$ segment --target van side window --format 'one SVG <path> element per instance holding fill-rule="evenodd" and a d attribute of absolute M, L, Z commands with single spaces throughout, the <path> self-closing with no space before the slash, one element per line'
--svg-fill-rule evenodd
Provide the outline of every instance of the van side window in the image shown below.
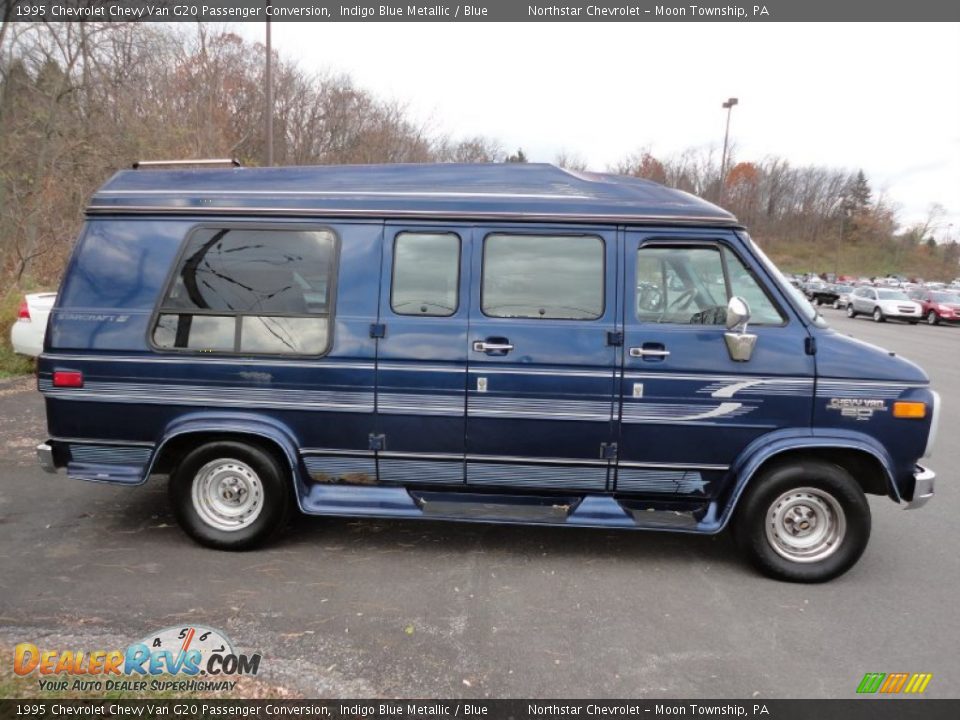
<path fill-rule="evenodd" d="M 604 242 L 598 236 L 544 236 L 492 234 L 485 237 L 483 258 L 481 307 L 484 314 L 493 317 L 516 318 L 593 320 L 602 317 L 604 310 Z"/>
<path fill-rule="evenodd" d="M 732 295 L 741 297 L 747 301 L 751 312 L 751 324 L 781 325 L 785 322 L 786 318 L 774 303 L 762 286 L 742 262 L 738 256 L 728 248 L 723 248 L 725 256 L 730 288 Z"/>
<path fill-rule="evenodd" d="M 726 306 L 731 296 L 740 296 L 747 300 L 751 310 L 752 322 L 758 324 L 783 324 L 784 318 L 765 292 L 736 255 L 727 249 L 714 246 L 644 246 L 638 250 L 637 261 L 636 317 L 639 321 L 658 323 L 723 325 L 726 320 Z"/>
<path fill-rule="evenodd" d="M 158 348 L 215 352 L 318 355 L 326 352 L 329 343 L 336 240 L 332 232 L 325 230 L 306 230 L 202 228 L 191 236 L 176 272 L 159 309 L 152 340 Z"/>
<path fill-rule="evenodd" d="M 720 251 L 716 247 L 644 246 L 639 249 L 637 259 L 636 316 L 644 322 L 683 324 L 723 324 L 726 314 L 727 291 Z"/>
<path fill-rule="evenodd" d="M 452 233 L 433 234 L 405 232 L 397 235 L 394 245 L 391 297 L 391 309 L 400 315 L 437 316 L 450 316 L 456 313 L 458 305 L 460 251 L 460 237 Z"/>

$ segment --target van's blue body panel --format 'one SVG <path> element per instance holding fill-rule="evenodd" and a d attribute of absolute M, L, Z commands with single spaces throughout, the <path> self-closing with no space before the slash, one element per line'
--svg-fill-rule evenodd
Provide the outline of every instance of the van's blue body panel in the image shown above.
<path fill-rule="evenodd" d="M 95 196 L 51 317 L 39 371 L 55 459 L 75 478 L 124 484 L 144 483 L 172 442 L 193 435 L 251 437 L 275 447 L 290 467 L 300 508 L 307 513 L 661 529 L 712 534 L 726 526 L 743 491 L 765 462 L 793 449 L 839 449 L 862 453 L 878 463 L 892 499 L 912 499 L 914 465 L 928 444 L 931 421 L 894 419 L 891 404 L 900 398 L 935 403 L 926 375 L 913 364 L 815 323 L 757 254 L 731 215 L 701 200 L 645 181 L 563 171 L 549 166 L 451 165 L 118 172 Z M 149 338 L 158 305 L 189 232 L 199 227 L 324 228 L 337 236 L 338 253 L 332 349 L 322 357 L 244 356 L 157 350 Z M 637 251 L 649 244 L 706 244 L 731 251 L 764 288 L 785 317 L 782 325 L 751 326 L 759 339 L 750 362 L 731 361 L 720 326 L 643 323 L 630 308 L 637 281 Z M 589 321 L 490 317 L 480 310 L 484 240 L 491 233 L 589 235 L 602 243 L 605 275 L 602 315 Z M 447 317 L 399 315 L 390 300 L 395 237 L 401 232 L 455 233 L 461 246 L 456 309 Z M 473 351 L 475 340 L 508 341 L 514 350 L 502 355 Z M 54 387 L 55 370 L 81 371 L 82 388 Z M 667 355 L 633 357 L 630 348 L 659 348 Z M 858 406 L 859 399 L 873 402 L 870 413 Z"/>
<path fill-rule="evenodd" d="M 486 219 L 519 219 L 558 222 L 585 220 L 595 222 L 707 224 L 737 226 L 736 219 L 729 213 L 693 195 L 637 178 L 595 173 L 579 173 L 544 164 L 420 165 L 409 164 L 321 167 L 245 168 L 194 170 L 132 170 L 117 172 L 93 197 L 87 211 L 93 214 L 189 215 L 239 213 L 261 217 L 278 216 L 406 218 L 471 220 Z"/>

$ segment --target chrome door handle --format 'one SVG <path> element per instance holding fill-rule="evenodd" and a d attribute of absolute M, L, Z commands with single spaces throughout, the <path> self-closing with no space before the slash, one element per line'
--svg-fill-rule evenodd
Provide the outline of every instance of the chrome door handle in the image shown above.
<path fill-rule="evenodd" d="M 631 357 L 666 357 L 670 355 L 670 351 L 663 349 L 646 349 L 638 347 L 631 347 L 629 352 Z"/>
<path fill-rule="evenodd" d="M 514 349 L 514 345 L 509 343 L 494 343 L 478 340 L 473 342 L 473 350 L 476 352 L 484 352 L 495 351 L 508 352 Z"/>

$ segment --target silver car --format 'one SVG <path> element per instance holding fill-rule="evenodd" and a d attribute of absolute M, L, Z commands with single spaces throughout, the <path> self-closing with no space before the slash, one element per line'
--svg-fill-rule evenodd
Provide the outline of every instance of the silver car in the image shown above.
<path fill-rule="evenodd" d="M 854 286 L 840 284 L 835 286 L 835 291 L 838 295 L 837 299 L 833 301 L 833 309 L 839 309 L 846 308 L 850 302 L 850 297 L 854 290 Z"/>
<path fill-rule="evenodd" d="M 922 317 L 922 308 L 920 304 L 909 299 L 908 295 L 903 290 L 891 288 L 859 287 L 852 292 L 847 307 L 847 316 L 853 318 L 859 315 L 867 315 L 872 317 L 875 322 L 884 322 L 889 318 L 905 320 L 911 324 L 917 324 Z"/>

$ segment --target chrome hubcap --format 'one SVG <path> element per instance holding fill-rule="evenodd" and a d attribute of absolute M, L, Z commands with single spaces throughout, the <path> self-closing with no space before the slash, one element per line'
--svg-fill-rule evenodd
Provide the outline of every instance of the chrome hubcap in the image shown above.
<path fill-rule="evenodd" d="M 235 531 L 248 527 L 258 518 L 263 506 L 263 487 L 257 474 L 249 465 L 237 460 L 224 458 L 207 463 L 197 473 L 192 484 L 192 500 L 194 508 L 200 517 L 208 525 L 221 531 Z"/>
<path fill-rule="evenodd" d="M 842 543 L 846 533 L 846 520 L 842 507 L 832 495 L 818 489 L 806 487 L 789 491 L 781 495 L 771 505 L 766 516 L 766 537 L 772 548 L 781 556 L 791 561 L 806 563 L 824 560 L 836 552 Z"/>

